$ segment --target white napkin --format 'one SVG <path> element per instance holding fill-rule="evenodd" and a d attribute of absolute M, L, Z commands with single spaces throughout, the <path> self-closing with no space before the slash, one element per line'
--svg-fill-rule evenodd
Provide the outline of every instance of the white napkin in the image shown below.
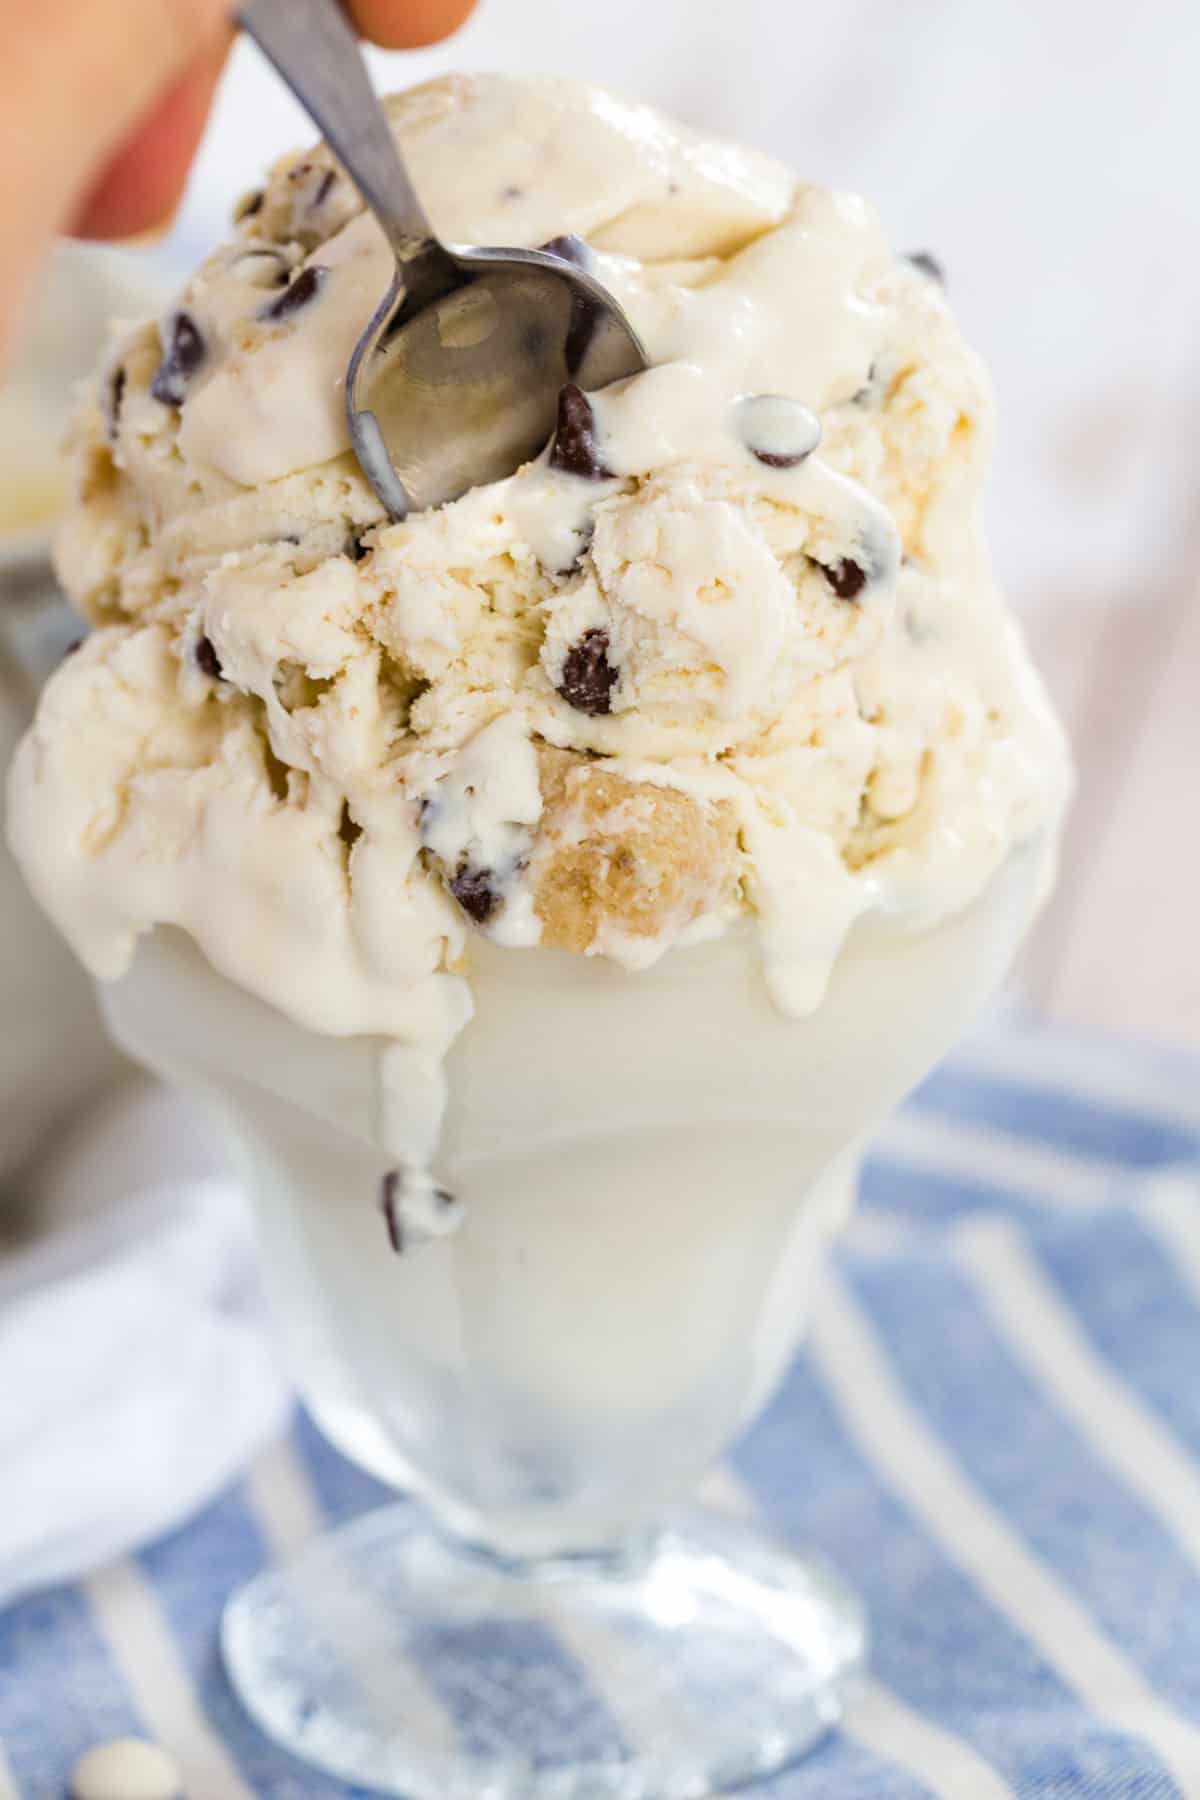
<path fill-rule="evenodd" d="M 0 1258 L 0 1605 L 29 1589 L 76 1576 L 168 1530 L 213 1495 L 284 1421 L 289 1393 L 271 1340 L 245 1206 L 212 1151 L 204 1122 L 188 1102 L 139 1081 L 105 1102 L 36 1171 L 24 1196 L 40 1223 L 37 1240 Z"/>

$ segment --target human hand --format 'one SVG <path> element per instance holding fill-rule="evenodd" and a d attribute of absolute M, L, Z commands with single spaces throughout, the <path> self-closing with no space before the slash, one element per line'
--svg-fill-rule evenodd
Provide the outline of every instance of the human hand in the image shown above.
<path fill-rule="evenodd" d="M 237 0 L 0 0 L 0 240 L 4 255 L 4 279 L 0 292 L 0 370 L 8 360 L 42 260 L 58 234 L 120 238 L 165 222 L 178 202 L 232 38 L 231 16 Z M 424 45 L 449 34 L 469 13 L 475 0 L 347 0 L 355 22 L 364 35 L 390 48 Z"/>

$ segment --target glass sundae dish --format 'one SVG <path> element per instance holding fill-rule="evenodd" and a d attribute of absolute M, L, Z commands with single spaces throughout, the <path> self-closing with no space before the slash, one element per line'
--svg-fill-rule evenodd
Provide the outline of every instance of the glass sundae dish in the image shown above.
<path fill-rule="evenodd" d="M 429 214 L 449 241 L 543 245 L 586 261 L 626 307 L 652 357 L 647 373 L 593 395 L 565 386 L 553 441 L 526 467 L 437 511 L 389 523 L 348 451 L 339 373 L 384 284 L 388 250 L 324 148 L 284 160 L 168 314 L 116 344 L 77 428 L 77 498 L 59 548 L 63 581 L 96 628 L 50 681 L 10 776 L 10 840 L 36 895 L 100 981 L 109 1027 L 126 1051 L 208 1099 L 225 1122 L 260 1217 L 265 1264 L 301 1388 L 323 1431 L 349 1457 L 412 1498 L 347 1527 L 230 1603 L 224 1645 L 234 1682 L 253 1715 L 287 1747 L 357 1782 L 424 1800 L 681 1800 L 780 1766 L 828 1729 L 864 1656 L 864 1621 L 850 1588 L 818 1561 L 686 1503 L 700 1478 L 765 1404 L 800 1342 L 819 1258 L 852 1204 L 859 1154 L 873 1127 L 954 1041 L 1002 979 L 1049 884 L 1069 775 L 1064 741 L 992 578 L 979 520 L 991 400 L 927 261 L 895 257 L 866 205 L 578 84 L 471 77 L 430 83 L 389 103 Z"/>

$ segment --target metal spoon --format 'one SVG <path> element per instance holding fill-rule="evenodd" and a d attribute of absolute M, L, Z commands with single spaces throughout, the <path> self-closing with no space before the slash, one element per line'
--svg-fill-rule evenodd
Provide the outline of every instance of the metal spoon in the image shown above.
<path fill-rule="evenodd" d="M 353 448 L 376 493 L 394 519 L 454 499 L 470 488 L 509 474 L 545 445 L 555 425 L 560 391 L 567 382 L 592 390 L 646 368 L 646 355 L 623 310 L 587 269 L 564 255 L 545 250 L 446 247 L 436 237 L 415 193 L 350 26 L 336 0 L 253 0 L 240 10 L 240 21 L 310 115 L 361 192 L 396 255 L 396 275 L 351 357 L 346 382 L 346 402 Z"/>

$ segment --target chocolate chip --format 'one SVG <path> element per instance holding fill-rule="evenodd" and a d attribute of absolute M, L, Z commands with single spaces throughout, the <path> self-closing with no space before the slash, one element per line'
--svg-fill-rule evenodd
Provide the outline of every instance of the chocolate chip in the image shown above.
<path fill-rule="evenodd" d="M 590 269 L 592 261 L 591 253 L 588 245 L 582 238 L 574 234 L 565 234 L 553 238 L 540 246 L 541 252 L 552 255 L 586 270 Z"/>
<path fill-rule="evenodd" d="M 854 603 L 868 582 L 868 571 L 856 561 L 846 558 L 830 564 L 817 564 L 828 583 L 839 599 Z"/>
<path fill-rule="evenodd" d="M 182 406 L 192 381 L 204 362 L 207 354 L 205 341 L 193 318 L 182 309 L 173 316 L 167 348 L 152 382 L 151 391 L 154 398 L 166 406 Z"/>
<path fill-rule="evenodd" d="M 933 254 L 925 249 L 907 253 L 907 260 L 922 273 L 942 287 L 946 287 L 946 276 L 943 266 Z"/>
<path fill-rule="evenodd" d="M 329 197 L 337 182 L 337 176 L 335 171 L 331 169 L 325 172 L 307 208 L 310 213 L 318 211 Z"/>
<path fill-rule="evenodd" d="M 262 288 L 285 287 L 290 279 L 291 267 L 287 257 L 282 251 L 263 244 L 253 244 L 235 257 L 229 266 L 251 285 Z"/>
<path fill-rule="evenodd" d="M 619 670 L 609 660 L 610 639 L 606 630 L 592 628 L 568 652 L 564 660 L 558 691 L 575 709 L 592 716 L 610 714 L 612 691 L 619 678 Z"/>
<path fill-rule="evenodd" d="M 384 1174 L 381 1185 L 380 1201 L 392 1250 L 399 1256 L 404 1251 L 404 1239 L 400 1210 L 402 1175 L 400 1169 L 393 1169 Z"/>
<path fill-rule="evenodd" d="M 501 191 L 501 198 L 507 201 L 514 201 L 522 197 L 524 193 L 524 189 L 518 185 L 510 183 L 505 185 Z"/>
<path fill-rule="evenodd" d="M 380 1201 L 391 1247 L 396 1254 L 403 1254 L 407 1246 L 404 1215 L 406 1199 L 416 1204 L 414 1224 L 418 1238 L 443 1235 L 457 1224 L 461 1208 L 458 1198 L 445 1188 L 432 1184 L 424 1174 L 415 1176 L 401 1167 L 385 1172 L 381 1182 Z"/>
<path fill-rule="evenodd" d="M 776 469 L 789 469 L 800 465 L 818 447 L 822 436 L 820 421 L 809 408 L 787 396 L 762 394 L 744 396 L 737 402 L 735 412 L 737 428 L 747 450 L 763 465 Z"/>
<path fill-rule="evenodd" d="M 592 543 L 595 528 L 593 520 L 589 520 L 584 524 L 575 528 L 574 533 L 577 549 L 571 560 L 562 566 L 549 571 L 553 575 L 559 579 L 564 579 L 578 572 Z"/>
<path fill-rule="evenodd" d="M 329 272 L 323 265 L 313 264 L 303 269 L 283 292 L 274 300 L 261 310 L 258 316 L 262 322 L 275 323 L 286 321 L 313 303 L 319 294 Z"/>
<path fill-rule="evenodd" d="M 594 413 L 590 401 L 576 384 L 566 384 L 559 392 L 557 424 L 549 459 L 552 468 L 591 480 L 612 479 L 612 473 L 600 460 L 596 446 Z"/>
<path fill-rule="evenodd" d="M 482 925 L 488 921 L 499 903 L 500 897 L 492 883 L 492 870 L 475 869 L 464 864 L 449 884 L 450 890 L 460 906 L 475 923 Z"/>
<path fill-rule="evenodd" d="M 224 680 L 221 661 L 211 639 L 206 635 L 202 635 L 197 641 L 195 649 L 195 660 L 202 673 L 214 680 Z"/>
<path fill-rule="evenodd" d="M 265 201 L 265 191 L 260 189 L 248 193 L 235 207 L 233 218 L 235 224 L 257 215 L 262 211 Z"/>
<path fill-rule="evenodd" d="M 121 408 L 127 384 L 127 372 L 123 364 L 118 364 L 111 374 L 107 384 L 106 414 L 107 418 L 107 434 L 110 442 L 116 443 L 118 434 Z"/>
<path fill-rule="evenodd" d="M 864 383 L 855 390 L 843 404 L 850 404 L 862 408 L 876 408 L 884 402 L 895 372 L 895 366 L 891 358 L 874 357 L 869 365 Z"/>
<path fill-rule="evenodd" d="M 806 459 L 809 452 L 793 453 L 782 453 L 764 450 L 751 445 L 747 446 L 756 459 L 766 466 L 778 469 L 787 469 L 797 466 Z"/>
<path fill-rule="evenodd" d="M 344 801 L 339 822 L 339 837 L 346 846 L 352 848 L 362 834 L 362 828 L 353 817 L 350 810 L 348 801 Z"/>

